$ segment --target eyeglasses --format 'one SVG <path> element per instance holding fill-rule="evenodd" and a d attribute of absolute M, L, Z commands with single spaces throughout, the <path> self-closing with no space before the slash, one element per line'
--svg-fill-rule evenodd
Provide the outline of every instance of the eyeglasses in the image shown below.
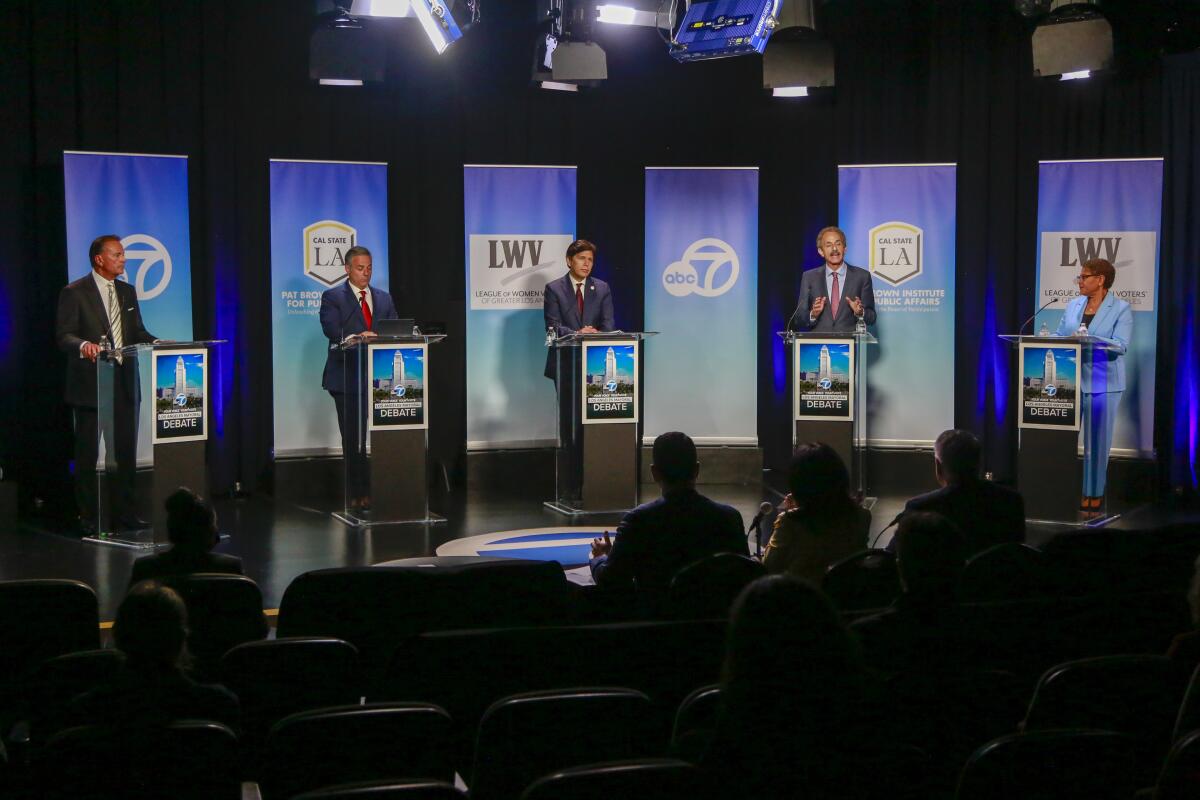
<path fill-rule="evenodd" d="M 1087 279 L 1095 277 L 1100 277 L 1096 274 L 1082 274 L 1075 276 L 1074 281 L 1077 283 L 1082 283 Z"/>

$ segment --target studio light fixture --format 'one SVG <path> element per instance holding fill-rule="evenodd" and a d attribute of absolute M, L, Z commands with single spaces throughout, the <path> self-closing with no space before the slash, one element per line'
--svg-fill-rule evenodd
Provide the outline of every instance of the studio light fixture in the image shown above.
<path fill-rule="evenodd" d="M 413 16 L 417 19 L 438 54 L 442 53 L 452 44 L 462 38 L 462 31 L 447 3 L 440 0 L 410 0 Z"/>
<path fill-rule="evenodd" d="M 1034 75 L 1041 77 L 1060 77 L 1065 80 L 1088 77 L 1097 71 L 1111 68 L 1113 63 L 1113 38 L 1112 27 L 1095 0 L 1050 0 L 1048 13 L 1040 16 L 1031 16 L 1045 4 L 1017 6 L 1017 10 L 1038 20 L 1031 37 Z"/>
<path fill-rule="evenodd" d="M 673 14 L 674 0 L 616 0 L 612 3 L 606 0 L 595 5 L 596 21 L 604 23 L 670 29 L 670 20 Z M 671 9 L 664 9 L 669 2 Z"/>
<path fill-rule="evenodd" d="M 814 0 L 784 0 L 778 19 L 778 28 L 771 37 L 763 54 L 763 88 L 772 90 L 773 96 L 790 98 L 807 97 L 812 89 L 830 87 L 835 83 L 834 45 L 816 31 Z"/>
<path fill-rule="evenodd" d="M 353 0 L 348 11 L 358 17 L 397 18 L 403 18 L 411 16 L 411 5 L 410 0 Z"/>
<path fill-rule="evenodd" d="M 592 40 L 591 25 L 596 19 L 596 6 L 594 0 L 539 0 L 539 35 L 534 48 L 533 82 L 540 88 L 563 91 L 577 91 L 581 87 L 594 86 L 607 79 L 607 58 L 604 49 Z M 571 90 L 564 86 L 575 86 Z"/>
<path fill-rule="evenodd" d="M 321 85 L 339 87 L 363 86 L 367 82 L 382 82 L 384 75 L 386 53 L 383 40 L 365 27 L 361 19 L 351 14 L 343 7 L 338 7 L 333 11 L 319 15 L 310 39 L 309 75 Z"/>

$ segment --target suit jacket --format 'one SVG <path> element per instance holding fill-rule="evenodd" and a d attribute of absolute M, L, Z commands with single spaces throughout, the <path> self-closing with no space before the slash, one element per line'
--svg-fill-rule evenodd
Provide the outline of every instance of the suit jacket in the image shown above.
<path fill-rule="evenodd" d="M 836 318 L 828 303 L 814 324 L 809 322 L 810 310 L 817 297 L 829 297 L 825 277 L 826 265 L 808 270 L 802 276 L 799 300 L 789 328 L 798 331 L 832 331 L 853 332 L 857 320 L 848 302 L 844 302 L 846 297 L 858 297 L 863 303 L 865 324 L 872 325 L 876 320 L 871 276 L 868 270 L 844 264 L 839 306 Z"/>
<path fill-rule="evenodd" d="M 200 573 L 218 573 L 238 575 L 244 574 L 241 559 L 231 555 L 208 552 L 190 552 L 174 546 L 164 552 L 139 558 L 133 564 L 129 585 L 132 586 L 144 580 Z"/>
<path fill-rule="evenodd" d="M 633 583 L 639 590 L 658 591 L 666 589 L 674 575 L 682 568 L 707 556 L 723 552 L 750 555 L 741 515 L 736 509 L 713 501 L 701 495 L 693 488 L 674 491 L 629 511 L 618 525 L 611 553 L 591 560 L 592 573 L 598 585 L 617 585 Z"/>
<path fill-rule="evenodd" d="M 1118 298 L 1110 291 L 1101 303 L 1092 322 L 1088 327 L 1089 335 L 1105 338 L 1119 347 L 1117 351 L 1093 351 L 1091 359 L 1084 359 L 1080 384 L 1082 391 L 1091 393 L 1120 392 L 1125 390 L 1125 377 L 1124 356 L 1131 339 L 1133 328 L 1132 306 Z M 1080 295 L 1069 302 L 1055 334 L 1059 336 L 1071 336 L 1078 329 L 1088 297 Z"/>
<path fill-rule="evenodd" d="M 340 285 L 326 291 L 322 294 L 319 316 L 323 332 L 331 346 L 339 344 L 348 336 L 366 331 L 366 323 L 357 294 L 347 279 Z M 339 348 L 328 349 L 321 388 L 338 393 L 346 391 L 344 376 L 346 352 Z M 373 311 L 372 315 L 373 321 L 398 318 L 395 306 L 390 294 L 370 285 Z"/>
<path fill-rule="evenodd" d="M 1023 542 L 1025 538 L 1025 510 L 1022 496 L 1017 492 L 987 480 L 975 480 L 956 485 L 949 485 L 911 499 L 906 503 L 905 512 L 935 512 L 943 515 L 956 524 L 963 535 L 967 558 L 998 544 L 1009 542 Z M 885 549 L 894 552 L 896 543 L 894 538 Z"/>
<path fill-rule="evenodd" d="M 583 315 L 579 314 L 578 305 L 569 273 L 547 284 L 544 291 L 544 328 L 554 328 L 555 336 L 566 336 L 588 325 L 605 332 L 615 330 L 611 292 L 607 283 L 589 276 L 585 282 Z M 548 350 L 544 374 L 553 380 L 556 374 L 554 347 Z"/>
<path fill-rule="evenodd" d="M 69 405 L 96 408 L 96 363 L 80 356 L 80 347 L 85 342 L 98 343 L 103 336 L 112 339 L 106 305 L 106 298 L 102 298 L 91 272 L 64 287 L 59 296 L 56 317 L 56 339 L 58 347 L 67 357 L 65 399 Z M 115 288 L 121 309 L 122 333 L 123 345 L 130 345 L 153 342 L 156 338 L 144 328 L 135 287 L 123 280 L 115 280 Z M 125 386 L 135 394 L 139 389 L 136 359 L 125 359 L 124 364 L 118 368 L 128 372 Z"/>

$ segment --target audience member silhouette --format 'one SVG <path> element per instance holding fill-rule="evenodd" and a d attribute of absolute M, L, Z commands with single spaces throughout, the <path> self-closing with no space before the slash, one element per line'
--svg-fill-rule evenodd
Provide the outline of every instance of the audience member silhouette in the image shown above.
<path fill-rule="evenodd" d="M 820 443 L 804 443 L 795 450 L 790 465 L 788 479 L 789 492 L 784 501 L 785 510 L 776 517 L 772 535 L 763 555 L 763 562 L 769 573 L 787 573 L 819 585 L 828 566 L 866 548 L 871 518 L 871 514 L 850 496 L 848 471 L 844 462 L 830 446 Z"/>
<path fill-rule="evenodd" d="M 1194 573 L 1188 590 L 1187 597 L 1192 621 L 1194 626 L 1193 630 L 1175 636 L 1170 645 L 1167 655 L 1180 663 L 1194 666 L 1200 664 L 1200 556 L 1194 561 Z"/>
<path fill-rule="evenodd" d="M 828 599 L 812 585 L 789 576 L 769 576 L 756 580 L 741 593 L 732 610 L 728 634 L 717 729 L 701 765 L 712 774 L 717 797 L 785 798 L 846 796 L 844 767 L 863 751 L 863 741 L 870 738 L 863 714 L 866 677 L 859 649 Z"/>
<path fill-rule="evenodd" d="M 964 557 L 968 558 L 995 545 L 1008 542 L 1023 542 L 1025 538 L 1025 515 L 1023 498 L 1015 491 L 980 478 L 981 444 L 974 434 L 966 430 L 950 429 L 940 434 L 934 444 L 934 472 L 940 488 L 909 500 L 906 504 L 904 513 L 921 511 L 939 513 L 955 524 L 964 537 Z M 895 552 L 894 538 L 885 549 Z"/>
<path fill-rule="evenodd" d="M 920 669 L 932 665 L 960 664 L 968 655 L 970 638 L 957 601 L 957 588 L 965 563 L 962 535 L 954 524 L 942 515 L 929 512 L 911 512 L 902 517 L 894 542 L 902 592 L 891 607 L 881 613 L 854 622 L 850 628 L 861 640 L 865 659 L 871 667 L 893 673 Z"/>
<path fill-rule="evenodd" d="M 235 556 L 210 552 L 219 540 L 216 513 L 209 503 L 186 487 L 181 487 L 167 497 L 165 504 L 167 515 L 167 537 L 173 546 L 164 552 L 139 558 L 133 564 L 130 581 L 130 587 L 144 580 L 198 573 L 214 573 L 243 574 L 242 561 Z"/>
<path fill-rule="evenodd" d="M 740 513 L 730 506 L 714 502 L 700 494 L 695 487 L 699 469 L 696 447 L 691 438 L 680 432 L 668 432 L 657 437 L 653 445 L 651 472 L 662 490 L 662 497 L 629 511 L 617 526 L 615 539 L 610 539 L 606 531 L 603 540 L 595 540 L 592 547 L 591 570 L 597 584 L 603 586 L 635 586 L 641 592 L 663 594 L 676 572 L 697 560 L 716 553 L 727 552 L 750 555 Z"/>
<path fill-rule="evenodd" d="M 237 729 L 240 713 L 237 697 L 222 686 L 198 684 L 185 675 L 186 664 L 187 614 L 183 601 L 174 590 L 148 580 L 135 586 L 120 604 L 113 627 L 113 636 L 117 647 L 126 657 L 124 666 L 110 682 L 72 700 L 70 717 L 75 724 L 93 724 L 121 728 L 155 728 L 180 719 L 213 720 Z"/>

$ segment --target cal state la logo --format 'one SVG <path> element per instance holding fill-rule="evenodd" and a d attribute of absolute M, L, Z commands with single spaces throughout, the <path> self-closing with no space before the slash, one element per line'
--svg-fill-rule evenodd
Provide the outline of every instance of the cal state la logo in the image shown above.
<path fill-rule="evenodd" d="M 871 228 L 869 232 L 870 259 L 869 268 L 872 274 L 878 276 L 892 285 L 900 285 L 921 274 L 923 266 L 923 230 L 915 225 L 898 221 L 890 221 Z"/>
<path fill-rule="evenodd" d="M 345 252 L 356 244 L 357 232 L 355 228 L 342 222 L 334 220 L 322 220 L 311 224 L 303 229 L 304 265 L 305 275 L 327 287 L 331 287 L 342 282 L 345 277 Z"/>

